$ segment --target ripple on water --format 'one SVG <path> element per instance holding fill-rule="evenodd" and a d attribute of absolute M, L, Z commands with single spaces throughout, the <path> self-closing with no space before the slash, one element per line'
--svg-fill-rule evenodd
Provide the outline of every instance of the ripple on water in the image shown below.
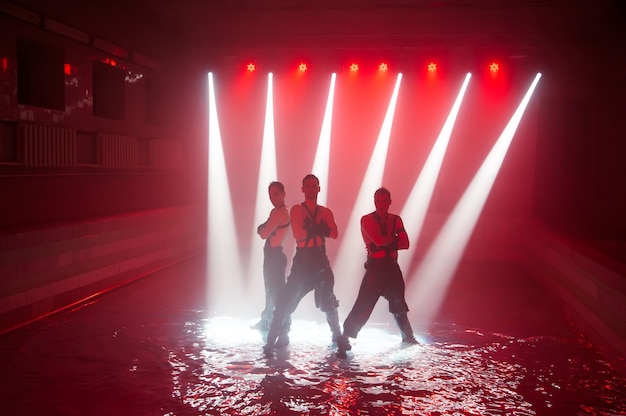
<path fill-rule="evenodd" d="M 366 327 L 359 335 L 348 358 L 343 360 L 336 359 L 326 324 L 306 321 L 293 322 L 290 346 L 272 359 L 264 359 L 261 354 L 262 334 L 248 329 L 249 322 L 220 318 L 199 323 L 189 349 L 170 352 L 173 396 L 180 398 L 182 404 L 196 410 L 199 414 L 215 412 L 225 415 L 346 415 L 350 414 L 371 415 L 530 415 L 591 414 L 617 415 L 626 413 L 626 384 L 582 340 L 541 337 L 517 339 L 499 334 L 486 334 L 471 330 L 439 329 L 437 335 L 417 346 L 403 348 L 394 327 Z"/>

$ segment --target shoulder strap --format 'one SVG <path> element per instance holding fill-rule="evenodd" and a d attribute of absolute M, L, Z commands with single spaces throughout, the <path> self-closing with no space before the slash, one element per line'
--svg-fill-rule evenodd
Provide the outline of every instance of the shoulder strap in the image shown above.
<path fill-rule="evenodd" d="M 378 223 L 380 227 L 382 236 L 383 235 L 387 235 L 387 232 L 385 224 L 383 222 L 381 217 L 375 212 L 372 213 Z M 394 223 L 394 230 L 395 228 L 395 221 Z"/>
<path fill-rule="evenodd" d="M 307 205 L 304 202 L 300 204 L 305 208 L 309 215 L 312 221 L 315 222 L 316 216 L 318 211 L 319 205 L 316 205 L 315 210 L 316 211 L 312 212 L 311 211 Z"/>
<path fill-rule="evenodd" d="M 318 212 L 319 205 L 316 205 L 314 212 L 311 212 L 311 211 L 307 205 L 303 202 L 300 204 L 305 208 L 308 213 L 307 217 L 311 219 L 311 223 L 315 224 L 316 223 L 315 219 Z M 311 235 L 311 233 L 310 229 L 308 230 L 307 231 L 307 237 L 305 243 L 305 247 L 308 247 L 310 241 L 313 240 L 315 246 L 316 245 L 315 236 L 316 235 Z M 323 241 L 323 236 L 322 239 Z"/>

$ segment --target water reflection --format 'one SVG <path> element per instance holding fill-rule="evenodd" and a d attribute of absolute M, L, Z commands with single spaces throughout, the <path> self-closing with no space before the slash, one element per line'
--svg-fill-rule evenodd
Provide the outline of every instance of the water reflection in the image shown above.
<path fill-rule="evenodd" d="M 319 415 L 524 415 L 592 415 L 613 416 L 626 414 L 626 378 L 618 376 L 587 341 L 577 335 L 537 287 L 516 267 L 477 266 L 460 274 L 451 286 L 448 300 L 434 324 L 426 329 L 413 326 L 421 345 L 403 348 L 397 327 L 384 319 L 371 319 L 359 334 L 347 359 L 337 359 L 326 322 L 294 317 L 290 345 L 268 360 L 262 356 L 263 335 L 249 327 L 258 317 L 246 319 L 209 315 L 203 282 L 206 277 L 201 263 L 189 262 L 137 282 L 74 311 L 48 318 L 0 337 L 0 415 L 74 416 Z"/>
<path fill-rule="evenodd" d="M 438 327 L 428 340 L 422 339 L 419 346 L 403 347 L 394 327 L 368 325 L 359 336 L 348 359 L 336 359 L 326 324 L 309 321 L 294 321 L 290 347 L 279 352 L 276 358 L 267 360 L 261 354 L 262 336 L 249 328 L 250 322 L 231 318 L 213 318 L 187 330 L 193 347 L 170 352 L 169 359 L 172 370 L 172 395 L 198 414 L 253 415 L 493 415 L 596 414 L 617 415 L 626 412 L 626 392 L 623 380 L 615 375 L 608 377 L 610 370 L 584 343 L 551 337 L 536 337 L 524 339 L 450 327 Z"/>

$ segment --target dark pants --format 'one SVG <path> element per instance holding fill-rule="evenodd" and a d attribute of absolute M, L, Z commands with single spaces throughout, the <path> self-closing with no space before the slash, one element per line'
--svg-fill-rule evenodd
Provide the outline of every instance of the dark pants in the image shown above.
<path fill-rule="evenodd" d="M 266 301 L 264 310 L 262 311 L 261 318 L 268 323 L 271 322 L 277 300 L 285 285 L 285 271 L 287 262 L 287 258 L 283 251 L 282 246 L 274 247 L 265 246 L 264 249 L 264 256 L 263 269 L 265 293 Z"/>
<path fill-rule="evenodd" d="M 395 258 L 386 257 L 382 259 L 377 259 L 369 258 L 365 265 L 366 271 L 362 280 L 357 299 L 345 321 L 343 326 L 345 335 L 349 337 L 356 338 L 358 333 L 368 320 L 378 300 L 382 296 L 389 302 L 389 312 L 395 315 L 408 312 L 409 308 L 405 300 L 405 286 L 401 270 Z"/>
<path fill-rule="evenodd" d="M 298 248 L 294 257 L 291 271 L 281 295 L 276 303 L 276 307 L 268 336 L 268 344 L 272 345 L 278 335 L 285 330 L 290 321 L 290 316 L 296 309 L 299 303 L 310 291 L 314 291 L 316 307 L 327 314 L 327 319 L 333 335 L 340 335 L 340 331 L 337 316 L 338 301 L 333 291 L 334 283 L 334 276 L 327 257 L 324 246 L 306 248 Z"/>

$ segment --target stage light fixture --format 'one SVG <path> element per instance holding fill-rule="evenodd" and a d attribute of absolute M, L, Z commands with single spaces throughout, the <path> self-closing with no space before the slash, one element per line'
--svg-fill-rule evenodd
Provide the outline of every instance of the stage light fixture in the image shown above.
<path fill-rule="evenodd" d="M 436 73 L 437 71 L 437 64 L 433 62 L 431 62 L 427 65 L 427 69 L 429 73 Z"/>
<path fill-rule="evenodd" d="M 298 67 L 298 70 L 301 72 L 306 72 L 308 68 L 306 63 L 300 63 Z"/>
<path fill-rule="evenodd" d="M 359 65 L 355 63 L 352 63 L 350 66 L 350 71 L 354 73 L 358 72 L 359 68 Z"/>
<path fill-rule="evenodd" d="M 246 70 L 249 72 L 254 72 L 256 69 L 256 65 L 253 63 L 248 63 L 246 67 Z"/>
<path fill-rule="evenodd" d="M 500 69 L 500 65 L 496 62 L 491 62 L 489 66 L 489 69 L 492 74 L 494 74 L 498 73 Z"/>
<path fill-rule="evenodd" d="M 388 64 L 384 62 L 383 62 L 379 64 L 379 71 L 383 72 L 387 72 L 389 68 L 388 69 Z"/>

